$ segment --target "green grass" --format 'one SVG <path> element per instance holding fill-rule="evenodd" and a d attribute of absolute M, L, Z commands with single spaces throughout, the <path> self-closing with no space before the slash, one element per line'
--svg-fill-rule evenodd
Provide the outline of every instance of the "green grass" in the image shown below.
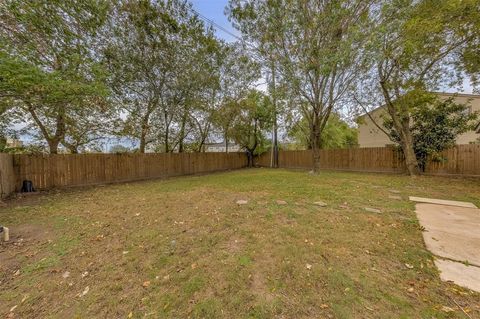
<path fill-rule="evenodd" d="M 164 318 L 465 318 L 453 299 L 473 318 L 480 317 L 480 295 L 440 280 L 431 255 L 424 247 L 420 227 L 414 213 L 414 204 L 407 200 L 409 195 L 468 201 L 480 206 L 480 188 L 478 180 L 431 177 L 410 178 L 406 176 L 373 174 L 326 172 L 314 175 L 301 171 L 253 169 L 211 175 L 60 191 L 10 202 L 8 206 L 0 209 L 0 220 L 11 227 L 12 243 L 0 246 L 1 285 L 0 296 L 0 315 L 5 314 L 16 304 L 15 315 L 21 318 L 86 318 L 103 317 Z M 388 199 L 397 190 L 404 200 Z M 237 206 L 238 199 L 248 199 L 248 205 Z M 314 206 L 314 201 L 325 201 L 328 207 Z M 381 213 L 367 212 L 366 207 L 380 209 Z M 449 313 L 442 311 L 444 305 L 456 310 Z M 285 200 L 287 205 L 279 205 L 276 200 Z M 413 265 L 413 269 L 405 268 L 405 263 Z M 80 296 L 88 285 L 88 294 Z M 70 277 L 61 277 L 68 270 Z"/>

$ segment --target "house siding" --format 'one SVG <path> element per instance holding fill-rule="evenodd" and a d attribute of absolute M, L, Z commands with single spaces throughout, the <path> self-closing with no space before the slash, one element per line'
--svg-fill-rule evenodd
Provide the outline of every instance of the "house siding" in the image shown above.
<path fill-rule="evenodd" d="M 358 142 L 360 147 L 383 147 L 394 143 L 389 139 L 387 135 L 380 130 L 367 115 L 360 116 L 358 131 Z M 471 112 L 480 112 L 480 95 L 459 94 L 454 100 L 458 103 L 465 103 L 469 105 Z M 457 144 L 468 144 L 476 141 L 480 136 L 480 134 L 472 130 L 457 137 Z M 382 126 L 383 121 L 382 118 L 387 115 L 386 111 L 384 107 L 380 107 L 370 113 L 375 122 Z M 442 93 L 437 93 L 441 99 L 446 99 L 452 96 L 454 94 Z"/>

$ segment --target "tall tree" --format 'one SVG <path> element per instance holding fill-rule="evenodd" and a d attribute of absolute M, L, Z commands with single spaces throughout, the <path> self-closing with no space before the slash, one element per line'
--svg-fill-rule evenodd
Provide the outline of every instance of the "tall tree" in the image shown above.
<path fill-rule="evenodd" d="M 205 102 L 209 90 L 218 85 L 218 76 L 216 60 L 220 46 L 211 29 L 207 28 L 191 9 L 191 4 L 181 0 L 156 1 L 134 0 L 124 0 L 119 2 L 111 21 L 113 33 L 107 53 L 113 75 L 111 83 L 124 119 L 124 134 L 138 139 L 140 152 L 144 152 L 149 145 L 158 150 L 169 152 L 176 150 L 182 152 L 185 148 L 185 143 L 189 142 L 197 129 L 203 130 L 200 135 L 204 137 L 209 130 L 209 125 L 203 126 L 194 116 L 209 117 L 201 111 L 207 109 Z"/>
<path fill-rule="evenodd" d="M 365 35 L 362 31 L 368 19 L 370 1 L 354 0 L 335 1 L 293 0 L 253 1 L 231 0 L 229 4 L 229 14 L 246 39 L 266 47 L 274 52 L 283 83 L 287 87 L 294 104 L 308 121 L 312 144 L 314 169 L 317 173 L 320 168 L 320 151 L 322 133 L 332 112 L 352 86 L 357 74 L 361 69 L 361 51 Z"/>
<path fill-rule="evenodd" d="M 228 153 L 228 145 L 231 138 L 229 134 L 231 126 L 238 115 L 238 110 L 237 106 L 239 101 L 247 95 L 252 86 L 260 77 L 260 67 L 247 52 L 245 47 L 239 43 L 233 43 L 225 46 L 223 51 L 222 60 L 219 66 L 219 85 L 216 93 L 214 102 L 216 106 L 213 113 L 213 124 L 219 129 L 221 137 L 224 139 L 226 152 Z"/>
<path fill-rule="evenodd" d="M 94 106 L 108 94 L 103 83 L 105 73 L 99 60 L 96 48 L 99 41 L 98 33 L 105 21 L 109 7 L 109 1 L 95 0 L 80 1 L 76 0 L 43 0 L 33 1 L 5 0 L 0 5 L 0 65 L 2 77 L 0 84 L 0 98 L 15 106 L 15 111 L 10 113 L 13 122 L 27 123 L 27 132 L 36 131 L 48 145 L 50 153 L 57 153 L 59 145 L 64 138 L 73 115 L 79 108 Z"/>
<path fill-rule="evenodd" d="M 405 1 L 392 0 L 383 2 L 372 12 L 373 20 L 372 40 L 367 48 L 371 54 L 373 65 L 370 77 L 374 81 L 370 88 L 377 89 L 381 94 L 381 99 L 377 102 L 385 106 L 405 157 L 406 164 L 409 174 L 414 175 L 419 174 L 419 167 L 414 148 L 414 139 L 411 129 L 412 109 L 428 97 L 428 91 L 433 91 L 445 86 L 451 86 L 462 82 L 461 70 L 466 65 L 458 62 L 471 48 L 471 43 L 478 40 L 478 31 L 471 27 L 478 24 L 479 10 L 479 1 L 457 1 L 443 0 L 435 1 L 427 0 L 415 1 L 411 0 Z M 376 96 L 366 90 L 368 97 Z"/>

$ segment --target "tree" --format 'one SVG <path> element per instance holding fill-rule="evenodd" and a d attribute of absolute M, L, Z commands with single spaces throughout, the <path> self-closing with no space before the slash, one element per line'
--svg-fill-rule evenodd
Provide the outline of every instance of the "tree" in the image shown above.
<path fill-rule="evenodd" d="M 109 7 L 108 1 L 48 0 L 29 1 L 7 0 L 0 4 L 0 66 L 2 77 L 0 81 L 0 99 L 14 106 L 14 111 L 9 113 L 13 122 L 27 123 L 26 131 L 42 137 L 49 147 L 50 153 L 57 153 L 58 145 L 62 142 L 76 110 L 86 107 L 97 105 L 108 93 L 103 83 L 105 73 L 99 60 L 96 49 L 99 40 L 98 33 L 105 20 Z"/>
<path fill-rule="evenodd" d="M 153 1 L 123 0 L 119 2 L 111 19 L 113 33 L 108 47 L 107 54 L 112 74 L 111 85 L 115 93 L 115 99 L 124 115 L 123 134 L 138 139 L 140 152 L 144 152 L 149 145 L 154 149 L 169 152 L 176 150 L 180 152 L 184 151 L 186 143 L 190 144 L 197 136 L 201 145 L 210 131 L 211 113 L 216 104 L 210 101 L 216 93 L 218 86 L 218 62 L 221 58 L 221 44 L 215 37 L 212 28 L 206 28 L 202 21 L 191 11 L 191 4 L 181 0 Z"/>
<path fill-rule="evenodd" d="M 177 17 L 173 17 L 174 11 L 178 10 L 185 16 L 185 8 L 180 6 L 180 2 L 168 3 L 152 3 L 148 1 L 119 1 L 110 20 L 112 34 L 105 52 L 112 76 L 110 80 L 110 84 L 114 92 L 114 99 L 118 104 L 121 112 L 125 113 L 122 134 L 139 139 L 140 152 L 144 153 L 147 146 L 155 140 L 156 132 L 152 131 L 152 118 L 164 100 L 168 83 L 174 70 L 175 40 L 181 28 Z"/>
<path fill-rule="evenodd" d="M 363 31 L 368 19 L 370 1 L 353 0 L 335 1 L 305 1 L 293 0 L 255 1 L 231 0 L 229 4 L 229 14 L 246 38 L 272 51 L 281 74 L 281 80 L 287 89 L 294 106 L 300 110 L 304 118 L 308 120 L 310 137 L 313 153 L 314 172 L 320 171 L 320 148 L 323 131 L 332 112 L 352 86 L 356 77 L 362 66 L 362 47 L 366 35 Z"/>
<path fill-rule="evenodd" d="M 273 106 L 269 98 L 260 92 L 259 91 L 251 90 L 245 98 L 240 100 L 236 105 L 238 112 L 238 116 L 236 116 L 229 131 L 229 134 L 238 145 L 246 151 L 248 158 L 248 166 L 253 167 L 253 158 L 264 150 L 266 142 L 265 132 L 271 128 L 273 117 Z"/>
<path fill-rule="evenodd" d="M 472 41 L 478 38 L 478 31 L 471 28 L 474 20 L 478 26 L 479 5 L 477 1 L 456 1 L 442 0 L 402 1 L 393 0 L 381 2 L 379 9 L 372 12 L 373 20 L 372 40 L 364 52 L 370 52 L 373 63 L 370 78 L 374 82 L 366 85 L 381 93 L 381 99 L 363 104 L 385 105 L 392 126 L 398 135 L 398 139 L 405 157 L 406 166 L 410 176 L 420 172 L 414 148 L 414 137 L 411 130 L 412 110 L 429 97 L 428 91 L 434 91 L 443 86 L 449 86 L 461 83 L 461 72 L 462 65 L 458 57 L 470 51 Z M 367 89 L 365 93 L 369 96 L 376 96 Z"/>
<path fill-rule="evenodd" d="M 225 143 L 225 149 L 228 154 L 228 146 L 230 138 L 229 134 L 231 126 L 238 115 L 239 111 L 237 106 L 241 99 L 247 95 L 253 84 L 260 76 L 260 69 L 259 64 L 254 61 L 248 54 L 243 46 L 238 43 L 233 43 L 225 46 L 223 52 L 222 60 L 219 66 L 219 83 L 218 92 L 216 92 L 214 103 L 217 105 L 214 109 L 212 115 L 213 123 L 220 131 Z"/>
<path fill-rule="evenodd" d="M 127 153 L 131 152 L 131 149 L 123 145 L 119 144 L 112 146 L 109 151 L 110 153 L 114 153 L 118 154 Z"/>
<path fill-rule="evenodd" d="M 358 142 L 357 129 L 349 126 L 347 122 L 343 121 L 337 113 L 333 113 L 328 120 L 323 133 L 320 146 L 321 149 L 330 149 L 349 148 L 358 146 Z M 308 122 L 303 118 L 295 123 L 294 123 L 289 132 L 289 136 L 295 140 L 297 144 L 306 149 L 312 149 L 312 144 L 310 138 Z"/>
<path fill-rule="evenodd" d="M 455 103 L 453 97 L 445 100 L 440 100 L 434 94 L 430 94 L 422 103 L 414 106 L 410 109 L 411 121 L 409 130 L 412 134 L 413 143 L 413 147 L 418 164 L 421 171 L 425 171 L 428 157 L 430 156 L 435 160 L 444 160 L 440 157 L 440 153 L 444 150 L 454 146 L 457 138 L 461 134 L 473 129 L 476 124 L 477 114 L 469 112 L 468 105 Z M 394 128 L 392 118 L 387 118 L 385 122 L 385 127 L 390 130 L 391 139 L 401 145 L 400 137 Z"/>

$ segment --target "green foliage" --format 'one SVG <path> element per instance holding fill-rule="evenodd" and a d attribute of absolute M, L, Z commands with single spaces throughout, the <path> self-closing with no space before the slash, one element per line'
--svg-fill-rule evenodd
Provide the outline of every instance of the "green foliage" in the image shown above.
<path fill-rule="evenodd" d="M 266 132 L 271 128 L 273 116 L 273 107 L 269 97 L 258 91 L 252 90 L 247 96 L 239 101 L 240 102 L 230 104 L 230 107 L 236 110 L 237 114 L 229 131 L 229 136 L 241 147 L 247 151 L 250 155 L 257 155 L 266 150 L 267 141 L 266 136 Z"/>
<path fill-rule="evenodd" d="M 0 104 L 13 106 L 6 115 L 12 123 L 27 124 L 25 131 L 32 135 L 40 138 L 49 144 L 51 153 L 57 152 L 58 145 L 69 133 L 74 128 L 78 114 L 86 108 L 93 110 L 105 106 L 104 99 L 109 93 L 104 84 L 105 70 L 99 60 L 97 48 L 100 37 L 98 33 L 105 20 L 109 6 L 109 1 L 42 0 L 30 1 L 7 0 L 0 4 L 0 16 L 2 16 L 2 25 L 0 31 Z"/>
<path fill-rule="evenodd" d="M 447 160 L 440 155 L 442 151 L 454 146 L 458 136 L 474 128 L 478 114 L 471 113 L 468 105 L 455 103 L 453 97 L 449 98 L 445 100 L 441 100 L 433 94 L 418 94 L 415 98 L 410 95 L 409 112 L 411 120 L 410 130 L 413 137 L 413 147 L 420 169 L 425 172 L 427 160 L 430 157 L 434 160 L 440 161 Z M 392 139 L 401 145 L 399 135 L 393 126 L 392 120 L 387 118 L 384 124 L 386 128 L 390 130 L 390 134 Z"/>
<path fill-rule="evenodd" d="M 330 114 L 346 96 L 346 92 L 351 88 L 359 72 L 363 69 L 362 47 L 368 35 L 364 31 L 368 23 L 370 5 L 369 1 L 351 0 L 336 1 L 248 0 L 230 0 L 227 11 L 236 26 L 247 40 L 256 43 L 264 60 L 269 62 L 264 66 L 278 68 L 279 84 L 285 91 L 292 112 L 299 113 L 307 120 L 311 138 L 311 145 L 314 152 L 314 170 L 318 170 L 320 161 L 317 151 L 321 145 L 322 135 Z"/>
<path fill-rule="evenodd" d="M 128 153 L 132 151 L 131 149 L 123 145 L 117 144 L 112 146 L 109 151 L 111 153 L 115 153 L 119 154 L 124 153 Z"/>
<path fill-rule="evenodd" d="M 429 0 L 413 1 L 388 0 L 379 2 L 379 9 L 372 12 L 372 22 L 368 31 L 371 35 L 371 40 L 367 46 L 365 53 L 371 65 L 371 72 L 364 74 L 361 85 L 365 87 L 362 91 L 366 105 L 385 105 L 392 126 L 398 135 L 409 173 L 413 175 L 418 173 L 419 164 L 416 160 L 413 133 L 410 129 L 410 123 L 415 115 L 411 111 L 416 109 L 415 104 L 426 104 L 422 100 L 426 91 L 436 91 L 440 88 L 460 86 L 463 82 L 468 63 L 473 48 L 480 38 L 477 26 L 479 21 L 479 1 L 442 0 L 434 1 Z M 470 75 L 474 73 L 475 66 L 471 65 Z"/>
<path fill-rule="evenodd" d="M 346 122 L 342 120 L 338 114 L 333 113 L 329 118 L 323 132 L 321 140 L 321 149 L 337 149 L 354 147 L 358 146 L 358 133 L 356 128 L 352 128 Z M 302 119 L 293 125 L 289 132 L 289 136 L 293 138 L 297 144 L 307 149 L 311 149 L 310 135 L 308 123 L 303 117 Z"/>

